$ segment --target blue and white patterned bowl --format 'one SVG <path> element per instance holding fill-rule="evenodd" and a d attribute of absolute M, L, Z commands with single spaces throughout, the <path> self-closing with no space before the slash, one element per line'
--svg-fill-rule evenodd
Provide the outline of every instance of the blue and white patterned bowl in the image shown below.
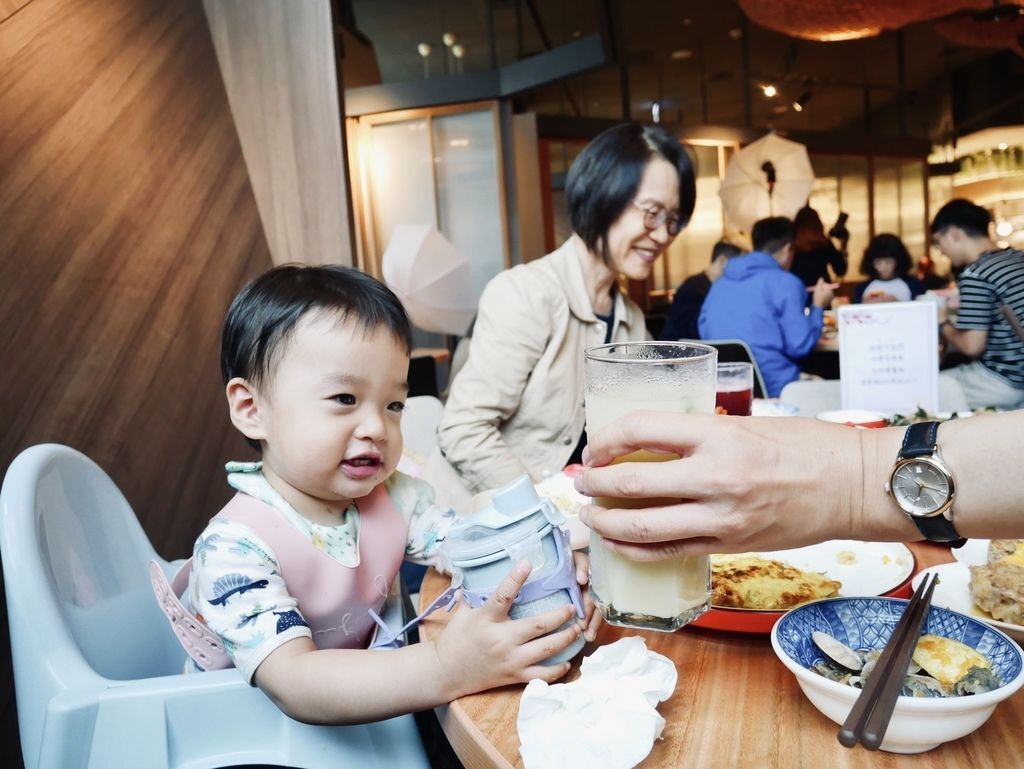
<path fill-rule="evenodd" d="M 1015 642 L 999 630 L 966 615 L 932 605 L 923 632 L 951 638 L 978 650 L 990 660 L 1003 685 L 997 689 L 983 694 L 945 698 L 925 698 L 899 697 L 881 749 L 899 753 L 926 752 L 942 743 L 963 737 L 983 725 L 999 702 L 1016 692 L 1024 683 L 1024 653 Z M 811 642 L 811 632 L 822 630 L 855 649 L 883 648 L 907 603 L 904 599 L 877 597 L 840 597 L 816 601 L 793 609 L 780 618 L 771 631 L 771 643 L 779 659 L 793 673 L 808 699 L 825 715 L 839 725 L 844 721 L 861 690 L 831 681 L 810 670 L 810 666 L 823 656 Z"/>

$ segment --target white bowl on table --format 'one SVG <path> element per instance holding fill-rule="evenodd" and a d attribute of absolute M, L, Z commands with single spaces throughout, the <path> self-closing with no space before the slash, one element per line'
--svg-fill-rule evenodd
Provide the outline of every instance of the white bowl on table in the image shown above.
<path fill-rule="evenodd" d="M 881 747 L 885 751 L 897 753 L 920 753 L 969 734 L 984 724 L 999 703 L 1013 694 L 1024 684 L 1024 653 L 1016 643 L 1003 633 L 970 616 L 932 605 L 924 631 L 958 640 L 986 655 L 1002 681 L 1000 688 L 982 694 L 941 698 L 899 697 Z M 793 609 L 776 622 L 771 634 L 772 647 L 782 663 L 794 674 L 801 689 L 815 707 L 836 724 L 843 724 L 861 690 L 849 685 L 829 680 L 810 669 L 815 660 L 824 658 L 811 641 L 811 633 L 817 630 L 828 633 L 855 649 L 882 649 L 902 613 L 907 600 L 881 597 L 841 597 L 818 600 Z"/>
<path fill-rule="evenodd" d="M 876 428 L 888 426 L 889 422 L 888 417 L 882 413 L 856 409 L 839 409 L 820 412 L 816 416 L 818 420 L 860 428 Z"/>

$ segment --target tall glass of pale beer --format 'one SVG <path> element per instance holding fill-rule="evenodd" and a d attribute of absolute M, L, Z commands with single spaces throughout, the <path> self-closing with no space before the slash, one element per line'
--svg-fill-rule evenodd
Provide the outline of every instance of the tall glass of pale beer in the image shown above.
<path fill-rule="evenodd" d="M 630 412 L 640 410 L 673 413 L 715 413 L 717 370 L 717 350 L 710 346 L 686 342 L 629 342 L 608 344 L 588 349 L 585 354 L 585 403 L 587 431 L 593 432 Z M 605 620 L 614 625 L 672 632 L 694 620 L 708 609 L 711 595 L 709 557 L 705 556 L 679 556 L 659 561 L 643 562 L 629 560 L 605 547 L 599 534 L 591 531 L 591 593 Z M 677 499 L 652 498 L 638 499 L 596 497 L 593 503 L 609 509 L 631 509 L 676 504 Z M 638 451 L 617 459 L 615 463 L 636 462 L 659 462 L 679 458 L 673 454 Z"/>

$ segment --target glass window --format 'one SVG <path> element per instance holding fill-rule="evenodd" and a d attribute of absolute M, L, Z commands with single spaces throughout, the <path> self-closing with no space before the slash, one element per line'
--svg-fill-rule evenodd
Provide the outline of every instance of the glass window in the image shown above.
<path fill-rule="evenodd" d="M 436 224 L 436 210 L 430 140 L 426 118 L 372 126 L 370 154 L 369 180 L 371 189 L 374 233 L 378 252 L 373 256 L 377 265 L 390 240 L 396 224 Z"/>
<path fill-rule="evenodd" d="M 848 245 L 849 265 L 846 280 L 857 281 L 861 279 L 860 267 L 862 256 L 871 236 L 868 179 L 868 161 L 867 157 L 847 156 L 840 156 L 837 195 L 840 210 L 848 214 L 847 228 L 851 234 Z M 834 220 L 825 219 L 826 230 L 833 224 Z"/>
<path fill-rule="evenodd" d="M 495 139 L 495 123 L 490 109 L 437 116 L 431 119 L 435 160 L 438 228 L 470 262 L 475 290 L 479 294 L 489 279 L 505 268 L 506 260 L 502 219 L 503 203 L 498 172 L 499 164 Z"/>
<path fill-rule="evenodd" d="M 925 201 L 924 162 L 917 160 L 905 160 L 901 162 L 899 172 L 901 206 L 900 211 L 900 223 L 901 236 L 916 265 L 921 256 L 927 252 L 929 239 L 925 219 Z"/>
<path fill-rule="evenodd" d="M 876 233 L 889 233 L 902 237 L 901 224 L 901 206 L 900 167 L 902 163 L 900 159 L 878 157 L 874 159 L 874 229 Z"/>

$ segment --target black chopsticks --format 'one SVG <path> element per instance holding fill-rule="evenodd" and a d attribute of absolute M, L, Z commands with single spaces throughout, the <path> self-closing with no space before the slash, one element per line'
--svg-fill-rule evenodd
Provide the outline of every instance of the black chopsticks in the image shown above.
<path fill-rule="evenodd" d="M 837 735 L 838 741 L 846 747 L 853 747 L 859 742 L 868 750 L 877 750 L 882 742 L 905 678 L 908 667 L 929 610 L 932 594 L 939 577 L 930 573 L 921 582 L 909 602 L 881 654 L 874 670 L 869 678 Z"/>

